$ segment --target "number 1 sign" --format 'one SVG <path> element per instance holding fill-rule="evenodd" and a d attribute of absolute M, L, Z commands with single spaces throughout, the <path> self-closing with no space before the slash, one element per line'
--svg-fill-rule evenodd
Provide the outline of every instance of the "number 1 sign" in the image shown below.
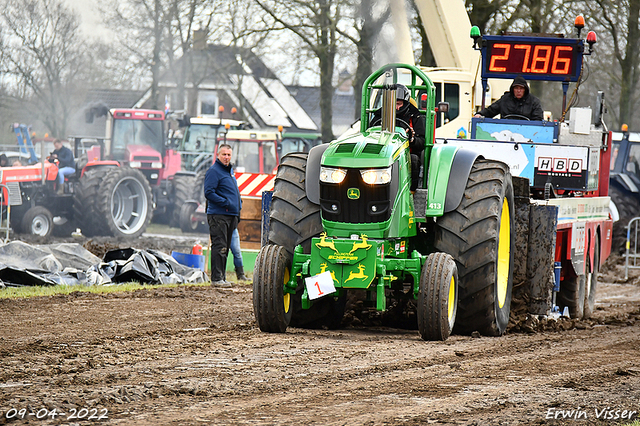
<path fill-rule="evenodd" d="M 307 290 L 310 301 L 319 298 L 335 292 L 336 290 L 334 286 L 332 277 L 330 272 L 327 271 L 311 277 L 305 278 L 305 283 Z"/>

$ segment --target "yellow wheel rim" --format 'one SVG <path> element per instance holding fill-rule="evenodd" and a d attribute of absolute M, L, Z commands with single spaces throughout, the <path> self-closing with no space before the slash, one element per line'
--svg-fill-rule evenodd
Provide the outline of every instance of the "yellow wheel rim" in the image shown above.
<path fill-rule="evenodd" d="M 290 309 L 291 295 L 290 293 L 286 292 L 283 293 L 284 313 L 288 313 Z M 289 270 L 287 267 L 285 270 L 283 282 L 283 289 L 288 282 L 290 277 Z"/>
<path fill-rule="evenodd" d="M 448 319 L 450 324 L 453 318 L 455 307 L 455 281 L 453 275 L 450 282 L 449 292 L 448 303 Z"/>
<path fill-rule="evenodd" d="M 503 308 L 506 300 L 509 276 L 510 258 L 510 220 L 509 205 L 506 198 L 505 198 L 503 203 L 500 224 L 498 247 L 497 276 L 497 295 L 499 308 Z"/>

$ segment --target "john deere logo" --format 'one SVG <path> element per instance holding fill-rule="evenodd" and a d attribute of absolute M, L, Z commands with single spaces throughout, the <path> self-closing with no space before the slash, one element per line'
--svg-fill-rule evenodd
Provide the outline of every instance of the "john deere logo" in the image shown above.
<path fill-rule="evenodd" d="M 354 200 L 359 199 L 360 195 L 360 192 L 358 188 L 349 188 L 347 192 L 347 197 L 350 199 Z"/>

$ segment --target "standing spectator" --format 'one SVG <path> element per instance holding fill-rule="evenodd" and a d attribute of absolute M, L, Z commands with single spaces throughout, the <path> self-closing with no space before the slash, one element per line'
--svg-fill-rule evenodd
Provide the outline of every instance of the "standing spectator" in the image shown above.
<path fill-rule="evenodd" d="M 226 269 L 227 257 L 231 244 L 233 232 L 238 223 L 241 207 L 241 200 L 238 187 L 231 164 L 232 152 L 231 146 L 227 144 L 221 144 L 218 148 L 217 158 L 213 165 L 206 172 L 204 184 L 204 192 L 207 203 L 207 217 L 210 231 L 211 243 L 211 280 L 213 286 L 222 287 L 230 287 L 231 283 L 226 280 Z"/>
<path fill-rule="evenodd" d="M 55 139 L 53 143 L 55 150 L 51 153 L 50 160 L 52 162 L 58 159 L 58 186 L 57 190 L 58 194 L 64 193 L 64 182 L 65 176 L 75 173 L 75 163 L 72 151 L 69 148 L 65 147 L 60 139 Z"/>

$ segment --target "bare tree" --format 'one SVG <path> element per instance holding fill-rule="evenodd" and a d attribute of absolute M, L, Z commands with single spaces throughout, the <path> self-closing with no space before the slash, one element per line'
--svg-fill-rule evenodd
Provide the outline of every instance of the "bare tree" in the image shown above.
<path fill-rule="evenodd" d="M 640 77 L 640 52 L 637 47 L 640 37 L 640 0 L 622 0 L 618 1 L 602 0 L 576 2 L 576 9 L 584 12 L 588 23 L 601 34 L 606 34 L 600 36 L 596 48 L 598 52 L 598 66 L 592 71 L 608 78 L 599 78 L 595 82 L 600 89 L 606 90 L 617 99 L 617 108 L 612 111 L 617 127 L 624 123 L 634 126 L 640 125 L 639 121 L 634 119 L 634 114 L 639 102 L 638 89 Z"/>
<path fill-rule="evenodd" d="M 479 28 L 483 34 L 492 31 L 491 25 L 500 11 L 504 10 L 507 5 L 512 1 L 510 0 L 465 0 L 465 2 L 471 23 Z"/>
<path fill-rule="evenodd" d="M 188 109 L 188 105 L 181 105 L 185 97 L 185 87 L 190 69 L 186 56 L 193 47 L 193 39 L 194 31 L 196 26 L 207 28 L 211 21 L 212 13 L 207 13 L 204 2 L 197 0 L 171 0 L 167 18 L 168 28 L 167 40 L 164 46 L 167 58 L 167 70 L 173 77 L 176 82 L 177 92 L 178 109 Z"/>
<path fill-rule="evenodd" d="M 321 126 L 322 139 L 325 143 L 333 140 L 332 121 L 333 78 L 338 39 L 337 25 L 342 18 L 343 1 L 339 0 L 255 0 L 260 7 L 273 19 L 272 31 L 285 30 L 295 34 L 314 55 L 318 59 L 320 75 L 320 94 Z"/>
<path fill-rule="evenodd" d="M 2 30 L 0 49 L 2 72 L 9 76 L 8 93 L 15 99 L 22 100 L 21 104 L 30 111 L 30 116 L 42 122 L 54 136 L 65 137 L 67 122 L 74 108 L 81 103 L 80 95 L 82 88 L 82 83 L 87 77 L 85 68 L 88 64 L 88 44 L 80 37 L 78 18 L 58 0 L 8 0 L 3 3 L 0 14 Z"/>
<path fill-rule="evenodd" d="M 124 47 L 137 67 L 145 69 L 151 80 L 151 94 L 150 99 L 152 108 L 158 108 L 159 102 L 159 96 L 158 83 L 163 66 L 163 54 L 165 50 L 165 39 L 168 33 L 169 24 L 174 0 L 128 0 L 124 1 L 112 0 L 102 5 L 103 15 L 110 28 L 116 35 L 116 42 L 119 46 Z"/>
<path fill-rule="evenodd" d="M 472 25 L 478 26 L 482 34 L 498 34 L 504 31 L 518 31 L 536 33 L 558 32 L 567 22 L 573 20 L 567 15 L 569 2 L 560 0 L 464 0 Z"/>
<path fill-rule="evenodd" d="M 338 29 L 338 32 L 353 43 L 357 50 L 357 67 L 353 84 L 354 88 L 355 108 L 355 119 L 360 118 L 362 89 L 364 82 L 373 70 L 374 48 L 382 24 L 389 20 L 390 12 L 389 5 L 385 4 L 378 13 L 374 13 L 374 7 L 377 2 L 376 0 L 363 0 L 354 2 L 350 8 L 354 16 L 348 21 L 353 21 L 352 26 L 358 36 L 353 35 L 348 31 Z"/>

